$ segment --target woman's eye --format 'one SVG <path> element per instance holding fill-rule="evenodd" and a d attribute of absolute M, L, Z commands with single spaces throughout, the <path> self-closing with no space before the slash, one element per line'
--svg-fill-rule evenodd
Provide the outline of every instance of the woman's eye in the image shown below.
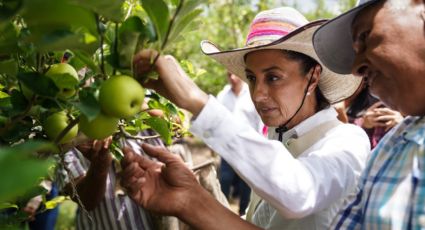
<path fill-rule="evenodd" d="M 279 79 L 279 77 L 275 75 L 268 75 L 266 79 L 267 79 L 267 81 L 271 82 L 275 81 Z"/>
<path fill-rule="evenodd" d="M 256 79 L 255 76 L 252 75 L 248 75 L 247 73 L 246 77 L 249 82 L 255 82 Z"/>

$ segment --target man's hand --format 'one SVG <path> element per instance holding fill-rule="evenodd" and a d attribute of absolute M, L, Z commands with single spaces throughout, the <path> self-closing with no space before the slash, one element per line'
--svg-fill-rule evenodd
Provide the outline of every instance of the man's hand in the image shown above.
<path fill-rule="evenodd" d="M 158 54 L 156 51 L 150 50 L 143 50 L 134 56 L 134 69 L 139 79 L 140 79 L 147 75 L 149 71 L 155 70 L 159 74 L 159 78 L 156 80 L 151 79 L 147 82 L 141 82 L 145 87 L 153 89 L 157 92 L 171 101 L 179 107 L 187 110 L 196 116 L 202 110 L 208 99 L 208 95 L 199 88 L 187 75 L 176 60 L 171 56 L 158 56 L 154 66 L 152 66 L 153 61 L 155 60 Z"/>
<path fill-rule="evenodd" d="M 142 145 L 144 151 L 151 156 L 156 158 L 160 161 L 154 161 L 136 154 L 129 148 L 124 148 L 125 157 L 121 162 L 123 170 L 121 174 L 121 185 L 127 189 L 128 195 L 140 205 L 151 211 L 167 215 L 179 216 L 184 210 L 190 206 L 190 198 L 198 195 L 198 191 L 202 190 L 191 170 L 190 171 L 180 158 L 162 147 L 156 147 L 146 144 Z"/>
<path fill-rule="evenodd" d="M 94 140 L 90 141 L 80 144 L 76 147 L 92 164 L 102 165 L 108 168 L 112 161 L 112 157 L 109 151 L 109 147 L 112 141 L 112 137 L 110 137 L 103 140 Z"/>

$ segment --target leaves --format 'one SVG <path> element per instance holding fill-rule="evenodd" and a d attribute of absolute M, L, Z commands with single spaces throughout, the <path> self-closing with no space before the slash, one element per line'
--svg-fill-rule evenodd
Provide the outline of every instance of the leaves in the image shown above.
<path fill-rule="evenodd" d="M 152 21 L 157 33 L 158 38 L 161 43 L 161 45 L 164 41 L 169 26 L 170 16 L 169 10 L 167 5 L 166 4 L 163 0 L 141 0 L 142 4 L 143 7 L 151 20 Z"/>
<path fill-rule="evenodd" d="M 0 73 L 6 74 L 12 77 L 16 76 L 16 75 L 18 71 L 18 65 L 16 60 L 12 59 L 10 59 L 6 60 L 0 61 Z"/>
<path fill-rule="evenodd" d="M 7 23 L 4 27 L 0 27 L 0 55 L 8 54 L 13 53 L 18 51 L 18 31 L 15 25 L 11 23 Z"/>
<path fill-rule="evenodd" d="M 93 120 L 97 117 L 100 112 L 100 105 L 93 91 L 87 89 L 83 89 L 79 94 L 80 102 L 76 103 L 75 105 L 81 112 L 83 114 L 86 116 L 89 122 Z"/>
<path fill-rule="evenodd" d="M 145 120 L 145 121 L 147 125 L 148 125 L 154 130 L 159 133 L 159 134 L 165 143 L 165 144 L 170 145 L 172 142 L 171 135 L 168 123 L 167 121 L 161 118 L 155 117 L 151 117 Z"/>
<path fill-rule="evenodd" d="M 71 2 L 78 3 L 78 5 L 82 6 L 95 12 L 114 22 L 119 22 L 121 21 L 123 17 L 122 13 L 121 8 L 124 2 L 124 0 L 89 0 L 91 1 L 83 0 L 71 0 Z"/>
<path fill-rule="evenodd" d="M 43 160 L 35 158 L 31 155 L 37 151 L 53 151 L 56 149 L 50 144 L 45 142 L 30 141 L 13 147 L 0 148 L 0 182 L 0 202 L 4 202 L 9 201 L 25 193 L 29 189 L 36 185 L 41 177 L 45 176 L 53 162 L 50 160 Z"/>
<path fill-rule="evenodd" d="M 36 72 L 28 72 L 26 73 L 19 73 L 18 75 L 18 79 L 28 88 L 35 93 L 42 96 L 51 97 L 55 97 L 59 90 L 53 80 L 47 77 Z"/>
<path fill-rule="evenodd" d="M 46 209 L 52 209 L 56 208 L 59 204 L 63 203 L 66 199 L 66 197 L 64 196 L 58 196 L 56 197 L 51 200 L 45 202 L 44 204 Z"/>
<path fill-rule="evenodd" d="M 0 6 L 0 23 L 4 22 L 4 21 L 9 19 L 13 16 L 19 11 L 22 6 L 23 0 L 2 0 Z"/>

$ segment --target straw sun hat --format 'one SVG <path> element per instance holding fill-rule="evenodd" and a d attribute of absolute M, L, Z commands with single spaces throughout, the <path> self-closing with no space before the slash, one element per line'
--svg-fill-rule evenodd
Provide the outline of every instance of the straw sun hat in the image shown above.
<path fill-rule="evenodd" d="M 201 41 L 201 48 L 203 53 L 211 57 L 226 67 L 228 71 L 240 77 L 245 81 L 247 81 L 245 74 L 245 55 L 254 51 L 268 49 L 277 49 L 288 50 L 302 53 L 316 60 L 322 67 L 322 71 L 319 83 L 319 87 L 323 94 L 331 104 L 341 101 L 349 97 L 356 91 L 360 84 L 361 78 L 350 75 L 343 76 L 333 72 L 324 66 L 319 59 L 313 47 L 312 40 L 313 35 L 317 28 L 325 22 L 325 20 L 317 21 L 309 23 L 306 18 L 293 8 L 287 7 L 283 7 L 260 12 L 252 22 L 245 47 L 227 51 L 220 51 L 218 47 L 209 41 Z"/>

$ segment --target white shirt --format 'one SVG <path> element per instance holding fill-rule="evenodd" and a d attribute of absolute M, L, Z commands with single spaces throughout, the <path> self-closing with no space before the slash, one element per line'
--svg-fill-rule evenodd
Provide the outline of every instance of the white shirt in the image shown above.
<path fill-rule="evenodd" d="M 207 103 L 198 116 L 192 123 L 191 131 L 222 156 L 251 187 L 259 196 L 272 205 L 282 217 L 289 219 L 299 219 L 301 225 L 304 217 L 314 214 L 319 217 L 316 221 L 329 223 L 334 216 L 330 213 L 320 213 L 320 211 L 340 203 L 341 199 L 353 191 L 361 172 L 364 167 L 370 148 L 368 137 L 361 128 L 348 124 L 340 125 L 329 131 L 327 135 L 308 149 L 296 159 L 291 154 L 279 141 L 269 140 L 242 122 L 234 118 L 214 97 L 210 97 Z M 295 129 L 300 135 L 317 125 L 336 118 L 336 111 L 329 108 L 309 118 L 298 125 Z M 308 222 L 304 225 L 288 229 L 315 229 L 324 223 Z M 269 134 L 273 139 L 277 134 Z M 272 127 L 268 132 L 275 132 Z"/>
<path fill-rule="evenodd" d="M 260 117 L 257 112 L 251 98 L 248 86 L 246 83 L 242 82 L 241 92 L 237 95 L 233 92 L 230 85 L 228 84 L 219 92 L 217 96 L 217 100 L 227 108 L 236 118 L 246 122 L 252 127 L 260 133 L 263 127 L 263 124 Z"/>

